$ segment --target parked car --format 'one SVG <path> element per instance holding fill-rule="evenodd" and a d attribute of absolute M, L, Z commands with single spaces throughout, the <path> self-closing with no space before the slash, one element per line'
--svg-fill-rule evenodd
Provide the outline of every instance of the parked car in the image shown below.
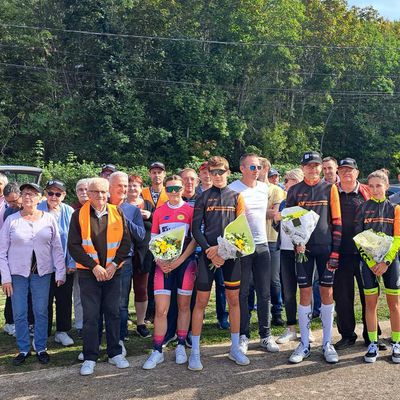
<path fill-rule="evenodd" d="M 387 192 L 387 196 L 389 196 L 396 193 L 400 192 L 400 184 L 390 184 L 390 185 Z"/>
<path fill-rule="evenodd" d="M 21 184 L 26 183 L 35 183 L 40 184 L 41 179 L 43 170 L 40 168 L 27 166 L 11 165 L 0 165 L 0 172 L 6 175 L 10 182 L 17 182 Z"/>

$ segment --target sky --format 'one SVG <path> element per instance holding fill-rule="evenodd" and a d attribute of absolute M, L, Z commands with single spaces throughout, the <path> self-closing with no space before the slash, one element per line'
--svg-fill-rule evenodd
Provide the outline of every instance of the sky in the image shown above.
<path fill-rule="evenodd" d="M 381 16 L 387 19 L 392 20 L 396 20 L 396 21 L 400 20 L 400 0 L 348 0 L 349 6 L 355 6 L 363 8 L 364 7 L 371 6 L 377 10 Z"/>

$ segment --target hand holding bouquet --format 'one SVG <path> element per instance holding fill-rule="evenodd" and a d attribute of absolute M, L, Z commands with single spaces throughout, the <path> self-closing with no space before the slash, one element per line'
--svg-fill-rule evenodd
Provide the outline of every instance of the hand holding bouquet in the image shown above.
<path fill-rule="evenodd" d="M 155 259 L 162 267 L 165 263 L 170 263 L 174 261 L 181 255 L 183 247 L 185 236 L 185 227 L 180 227 L 160 234 L 152 238 L 149 244 L 149 248 Z"/>
<path fill-rule="evenodd" d="M 376 232 L 370 229 L 357 234 L 353 239 L 360 254 L 360 255 L 369 267 L 371 268 L 380 263 L 383 262 L 386 256 L 391 248 L 394 241 L 394 238 L 381 232 Z"/>
<path fill-rule="evenodd" d="M 313 211 L 309 211 L 298 206 L 283 209 L 281 213 L 282 217 L 281 224 L 283 230 L 289 237 L 295 247 L 296 253 L 296 262 L 302 263 L 308 260 L 305 254 L 305 246 L 309 240 L 319 220 L 319 215 Z"/>

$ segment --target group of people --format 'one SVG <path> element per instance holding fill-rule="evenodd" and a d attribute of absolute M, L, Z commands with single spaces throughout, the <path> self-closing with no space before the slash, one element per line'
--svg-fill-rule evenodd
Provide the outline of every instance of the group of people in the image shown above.
<path fill-rule="evenodd" d="M 19 352 L 12 362 L 20 366 L 31 353 L 31 344 L 40 363 L 48 363 L 47 340 L 52 331 L 54 298 L 56 302 L 56 326 L 55 341 L 65 345 L 74 344 L 70 335 L 73 303 L 76 327 L 83 340 L 81 375 L 92 375 L 98 358 L 104 322 L 109 363 L 119 368 L 129 368 L 123 340 L 127 337 L 129 297 L 133 285 L 138 334 L 143 337 L 151 336 L 145 320 L 154 318 L 153 350 L 142 368 L 151 370 L 164 360 L 163 347 L 172 340 L 177 340 L 175 354 L 176 364 L 187 364 L 191 371 L 203 370 L 200 341 L 204 316 L 215 280 L 218 326 L 231 332 L 230 360 L 241 366 L 251 364 L 248 355 L 251 311 L 256 308 L 260 346 L 269 352 L 279 352 L 279 345 L 297 339 L 297 322 L 300 330 L 300 342 L 288 360 L 298 364 L 310 355 L 312 304 L 321 301 L 315 312 L 320 314 L 323 329 L 322 350 L 326 363 L 339 362 L 338 351 L 353 345 L 356 340 L 354 303 L 356 278 L 362 306 L 364 340 L 368 348 L 363 360 L 373 363 L 386 346 L 379 338 L 377 307 L 379 292 L 379 276 L 383 277 L 391 324 L 391 357 L 394 363 L 400 363 L 400 276 L 398 252 L 400 245 L 400 205 L 385 196 L 389 185 L 387 171 L 379 170 L 370 174 L 365 185 L 358 181 L 359 170 L 355 160 L 348 157 L 337 162 L 333 157 L 321 158 L 319 153 L 312 151 L 303 154 L 300 167 L 286 172 L 283 184 L 268 160 L 255 154 L 244 154 L 240 160 L 241 178 L 228 184 L 230 167 L 226 158 L 215 156 L 200 165 L 199 171 L 189 168 L 167 177 L 164 163 L 154 161 L 149 167 L 151 186 L 144 188 L 142 177 L 118 171 L 112 164 L 104 166 L 100 176 L 78 181 L 76 187 L 78 202 L 69 206 L 63 203 L 66 193 L 65 184 L 58 180 L 47 181 L 44 192 L 37 183 L 7 184 L 5 176 L 0 176 L 0 210 L 0 269 L 3 291 L 7 297 L 5 313 L 7 333 L 15 333 Z M 245 214 L 255 243 L 255 253 L 225 261 L 218 252 L 218 237 L 223 236 L 225 227 L 241 214 Z M 319 220 L 307 244 L 303 246 L 292 242 L 281 226 L 281 210 L 294 205 L 318 213 Z M 155 260 L 149 249 L 151 237 L 178 227 L 185 229 L 183 249 L 179 257 L 171 261 Z M 393 237 L 391 248 L 382 262 L 377 263 L 357 250 L 352 237 L 369 228 Z M 276 340 L 271 333 L 271 324 L 283 325 L 283 306 L 286 312 L 286 331 Z M 335 309 L 340 340 L 332 345 L 332 329 Z M 306 252 L 306 260 L 299 262 L 296 256 Z M 300 294 L 299 305 L 296 296 L 298 287 Z M 189 357 L 185 350 L 191 346 Z"/>

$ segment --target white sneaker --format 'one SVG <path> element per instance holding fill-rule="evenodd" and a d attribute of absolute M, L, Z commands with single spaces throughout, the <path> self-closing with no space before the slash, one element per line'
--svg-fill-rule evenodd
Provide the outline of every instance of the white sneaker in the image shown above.
<path fill-rule="evenodd" d="M 400 363 L 400 343 L 396 342 L 392 342 L 392 350 L 391 357 L 393 362 L 396 363 Z"/>
<path fill-rule="evenodd" d="M 147 370 L 155 368 L 156 366 L 164 361 L 164 354 L 159 352 L 158 350 L 153 350 L 151 354 L 144 364 L 142 368 Z"/>
<path fill-rule="evenodd" d="M 299 343 L 299 344 L 289 358 L 289 362 L 292 363 L 296 364 L 302 362 L 304 359 L 309 357 L 311 353 L 310 351 L 310 347 L 306 348 L 304 348 L 302 343 Z"/>
<path fill-rule="evenodd" d="M 122 348 L 122 353 L 121 353 L 123 357 L 126 357 L 127 353 L 126 349 L 124 345 L 124 343 L 121 339 L 119 342 L 119 344 Z"/>
<path fill-rule="evenodd" d="M 246 335 L 240 335 L 239 343 L 239 347 L 242 353 L 245 355 L 247 354 L 248 348 L 249 340 Z"/>
<path fill-rule="evenodd" d="M 118 355 L 108 359 L 108 363 L 109 363 L 116 366 L 117 368 L 121 369 L 128 368 L 130 365 L 128 361 L 126 359 L 122 354 L 118 354 Z"/>
<path fill-rule="evenodd" d="M 84 361 L 80 369 L 80 375 L 85 376 L 93 374 L 95 369 L 96 363 L 95 361 L 85 360 L 87 361 Z"/>
<path fill-rule="evenodd" d="M 339 359 L 338 355 L 333 345 L 329 342 L 327 342 L 323 348 L 323 354 L 325 359 L 327 363 L 336 363 L 340 360 Z"/>
<path fill-rule="evenodd" d="M 15 336 L 15 324 L 5 324 L 3 327 L 3 331 L 9 335 L 11 336 Z"/>
<path fill-rule="evenodd" d="M 270 336 L 263 338 L 260 339 L 260 346 L 270 352 L 279 352 L 279 347 L 271 335 Z"/>
<path fill-rule="evenodd" d="M 371 342 L 368 347 L 367 352 L 364 356 L 364 361 L 368 363 L 374 363 L 379 355 L 379 351 L 378 344 L 377 342 Z"/>
<path fill-rule="evenodd" d="M 201 362 L 200 353 L 192 350 L 189 357 L 188 369 L 194 371 L 201 371 L 203 368 L 203 366 Z"/>
<path fill-rule="evenodd" d="M 175 350 L 176 364 L 184 364 L 187 362 L 187 358 L 186 351 L 184 346 L 180 344 L 179 343 Z"/>
<path fill-rule="evenodd" d="M 297 335 L 296 331 L 293 331 L 289 328 L 288 327 L 282 335 L 276 340 L 276 343 L 281 344 L 288 343 L 288 342 L 297 340 Z"/>
<path fill-rule="evenodd" d="M 65 332 L 56 332 L 54 341 L 61 344 L 64 346 L 70 346 L 74 344 L 74 342 L 72 338 Z"/>
<path fill-rule="evenodd" d="M 83 352 L 80 352 L 78 356 L 78 360 L 80 361 L 84 361 L 84 356 Z"/>
<path fill-rule="evenodd" d="M 247 356 L 242 353 L 241 349 L 237 346 L 234 346 L 230 348 L 230 352 L 229 353 L 228 358 L 233 361 L 238 365 L 245 366 L 250 364 L 250 361 Z"/>

